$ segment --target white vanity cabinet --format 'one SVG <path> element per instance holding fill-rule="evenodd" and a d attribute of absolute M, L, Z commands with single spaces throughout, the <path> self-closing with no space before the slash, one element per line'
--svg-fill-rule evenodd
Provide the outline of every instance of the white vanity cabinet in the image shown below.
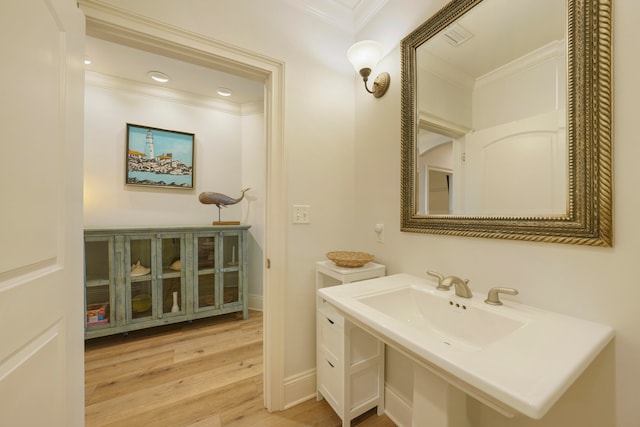
<path fill-rule="evenodd" d="M 343 427 L 349 427 L 352 419 L 377 406 L 378 415 L 384 414 L 384 344 L 346 319 L 331 305 L 318 296 L 317 303 L 317 399 L 325 398 L 343 421 Z M 338 267 L 330 261 L 321 261 L 316 264 L 316 283 L 317 289 L 328 286 L 338 285 L 355 281 L 384 276 L 386 267 L 372 262 L 360 268 L 346 268 Z"/>

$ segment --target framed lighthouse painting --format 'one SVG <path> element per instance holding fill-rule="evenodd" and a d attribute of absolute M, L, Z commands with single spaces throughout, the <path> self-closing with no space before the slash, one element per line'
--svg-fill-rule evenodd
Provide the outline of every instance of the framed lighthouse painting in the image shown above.
<path fill-rule="evenodd" d="M 149 186 L 166 188 L 187 189 L 194 189 L 194 134 L 127 123 L 126 159 L 125 164 L 125 184 L 130 185 Z"/>

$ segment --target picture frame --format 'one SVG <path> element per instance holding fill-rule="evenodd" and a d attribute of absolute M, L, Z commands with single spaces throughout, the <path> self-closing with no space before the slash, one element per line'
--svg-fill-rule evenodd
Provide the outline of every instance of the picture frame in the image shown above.
<path fill-rule="evenodd" d="M 125 185 L 142 186 L 178 189 L 194 189 L 195 183 L 195 157 L 194 148 L 195 134 L 135 124 L 127 123 L 127 131 L 125 159 Z"/>

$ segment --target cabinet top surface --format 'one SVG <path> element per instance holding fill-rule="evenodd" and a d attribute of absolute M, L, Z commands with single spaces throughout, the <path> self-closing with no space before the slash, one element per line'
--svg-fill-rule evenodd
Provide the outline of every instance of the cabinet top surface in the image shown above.
<path fill-rule="evenodd" d="M 83 229 L 85 233 L 121 233 L 144 232 L 192 232 L 223 231 L 248 230 L 252 225 L 244 225 L 191 225 L 169 226 L 124 226 L 102 227 L 92 227 Z"/>
<path fill-rule="evenodd" d="M 343 275 L 356 274 L 365 272 L 369 272 L 379 270 L 384 270 L 385 266 L 381 264 L 370 262 L 361 267 L 350 268 L 337 266 L 334 262 L 329 260 L 315 262 L 317 271 L 329 270 Z"/>

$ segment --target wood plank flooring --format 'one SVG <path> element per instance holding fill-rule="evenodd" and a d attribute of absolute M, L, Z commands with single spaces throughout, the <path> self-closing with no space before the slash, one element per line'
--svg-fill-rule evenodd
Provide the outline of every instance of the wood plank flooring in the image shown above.
<path fill-rule="evenodd" d="M 233 314 L 133 332 L 128 335 L 118 335 L 85 341 L 85 426 L 154 427 L 228 427 L 260 426 L 271 427 L 295 427 L 299 426 L 340 427 L 342 422 L 325 401 L 318 401 L 314 398 L 285 411 L 269 413 L 263 408 L 262 359 L 262 312 L 251 311 L 249 319 L 243 320 L 239 314 Z M 389 427 L 396 425 L 386 416 L 377 416 L 374 409 L 353 421 L 351 425 L 362 427 Z"/>

